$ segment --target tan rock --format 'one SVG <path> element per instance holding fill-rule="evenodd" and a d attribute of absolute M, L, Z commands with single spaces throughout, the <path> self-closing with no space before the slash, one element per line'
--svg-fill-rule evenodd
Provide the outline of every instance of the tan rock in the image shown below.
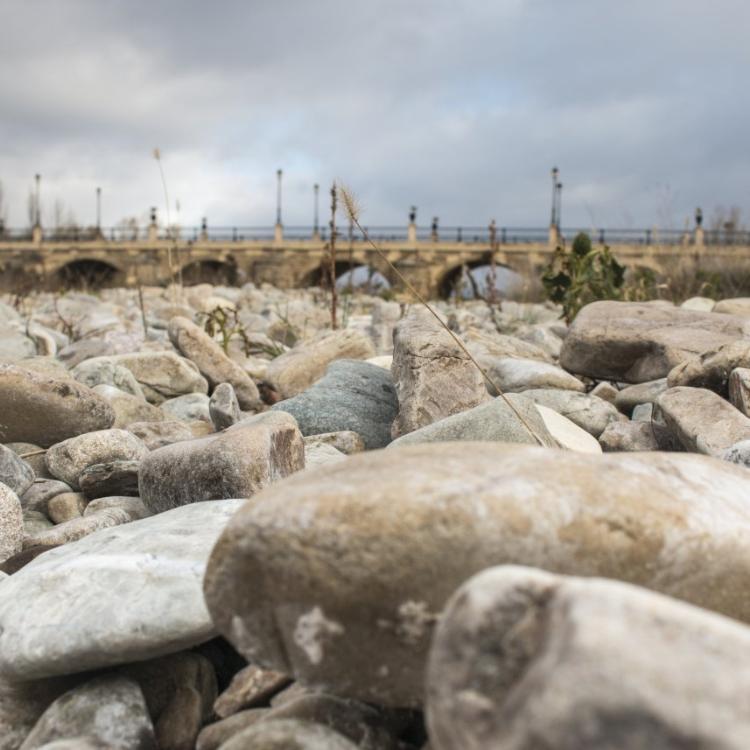
<path fill-rule="evenodd" d="M 162 410 L 139 397 L 124 392 L 113 386 L 103 384 L 95 386 L 92 390 L 108 401 L 115 413 L 115 420 L 112 426 L 116 428 L 124 428 L 134 422 L 159 422 L 165 420 L 165 415 Z"/>
<path fill-rule="evenodd" d="M 750 568 L 750 505 L 740 500 L 750 495 L 750 474 L 746 469 L 701 456 L 663 453 L 587 455 L 539 448 L 481 443 L 445 443 L 394 448 L 352 456 L 345 462 L 302 473 L 263 491 L 247 502 L 231 520 L 213 550 L 204 581 L 205 600 L 216 626 L 250 662 L 287 673 L 310 684 L 324 685 L 332 692 L 390 705 L 420 705 L 422 698 L 423 666 L 435 619 L 456 587 L 474 573 L 492 565 L 515 563 L 576 575 L 609 577 L 635 583 L 750 623 L 750 600 L 745 594 Z"/>
<path fill-rule="evenodd" d="M 315 339 L 299 344 L 289 351 L 273 359 L 267 369 L 266 378 L 281 395 L 285 399 L 299 394 L 324 375 L 329 364 L 338 359 L 358 359 L 365 360 L 375 355 L 375 350 L 369 338 L 359 331 L 351 330 L 338 330 L 323 334 Z"/>
<path fill-rule="evenodd" d="M 740 339 L 750 340 L 750 320 L 736 316 L 700 312 L 648 303 L 635 303 L 611 301 L 599 301 L 585 306 L 577 315 L 563 344 L 560 360 L 560 365 L 570 372 L 595 378 L 637 383 L 666 377 L 676 365 L 693 358 L 710 349 Z"/>
<path fill-rule="evenodd" d="M 686 386 L 711 389 L 723 397 L 728 397 L 728 383 L 731 372 L 737 368 L 744 368 L 750 366 L 750 341 L 736 341 L 705 351 L 698 357 L 681 363 L 671 370 L 667 379 L 667 387 Z"/>
<path fill-rule="evenodd" d="M 728 393 L 730 402 L 740 411 L 746 416 L 750 416 L 750 368 L 739 367 L 733 370 L 729 375 Z"/>
<path fill-rule="evenodd" d="M 254 707 L 267 702 L 269 698 L 292 682 L 290 676 L 271 670 L 265 670 L 253 665 L 249 665 L 235 675 L 227 689 L 218 697 L 214 704 L 214 712 L 221 718 L 225 718 L 242 710 Z"/>
<path fill-rule="evenodd" d="M 392 435 L 396 438 L 449 416 L 468 410 L 490 399 L 483 376 L 476 366 L 428 311 L 414 306 L 395 328 L 393 361 L 391 370 L 399 402 L 399 413 L 393 424 Z"/>

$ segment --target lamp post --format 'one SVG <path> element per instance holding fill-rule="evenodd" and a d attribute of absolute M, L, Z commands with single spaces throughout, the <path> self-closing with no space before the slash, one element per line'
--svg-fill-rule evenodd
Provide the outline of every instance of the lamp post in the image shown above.
<path fill-rule="evenodd" d="M 40 193 L 40 186 L 41 176 L 38 172 L 35 176 L 35 224 L 36 228 L 41 226 L 41 216 Z"/>
<path fill-rule="evenodd" d="M 556 227 L 558 235 L 560 234 L 561 220 L 561 210 L 562 192 L 563 184 L 559 181 L 556 186 L 557 194 L 557 210 L 556 221 L 557 219 Z"/>
<path fill-rule="evenodd" d="M 558 225 L 556 208 L 557 194 L 557 190 L 559 171 L 556 166 L 551 169 L 552 183 L 552 203 L 550 227 L 557 228 Z"/>
<path fill-rule="evenodd" d="M 319 184 L 315 183 L 313 187 L 314 193 L 314 213 L 313 236 L 316 240 L 319 236 Z"/>
<path fill-rule="evenodd" d="M 96 187 L 96 225 L 97 235 L 101 235 L 101 187 Z"/>
<path fill-rule="evenodd" d="M 283 171 L 279 168 L 276 173 L 277 177 L 277 205 L 276 220 L 276 224 L 280 226 L 282 224 L 281 215 L 281 200 L 282 178 Z"/>

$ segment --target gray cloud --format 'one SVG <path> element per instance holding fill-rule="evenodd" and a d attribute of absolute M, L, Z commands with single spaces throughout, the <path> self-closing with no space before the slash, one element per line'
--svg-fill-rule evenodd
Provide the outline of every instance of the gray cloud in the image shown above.
<path fill-rule="evenodd" d="M 171 194 L 182 202 L 181 222 L 196 223 L 206 214 L 214 225 L 259 225 L 274 221 L 274 170 L 284 167 L 284 215 L 286 224 L 311 223 L 313 183 L 342 178 L 361 195 L 367 223 L 404 223 L 409 204 L 418 204 L 423 224 L 437 214 L 445 224 L 484 225 L 494 216 L 502 226 L 542 226 L 549 218 L 549 168 L 557 163 L 562 171 L 564 224 L 587 226 L 682 226 L 696 206 L 738 205 L 746 210 L 748 104 L 742 86 L 750 67 L 750 48 L 745 44 L 750 8 L 743 0 L 722 0 L 712 6 L 696 0 L 630 0 L 626 3 L 577 0 L 426 1 L 264 0 L 224 1 L 6 0 L 0 6 L 0 170 L 12 225 L 25 223 L 25 200 L 35 172 L 41 172 L 48 220 L 55 197 L 64 200 L 83 222 L 93 220 L 95 185 L 103 186 L 106 223 L 164 204 L 153 148 L 160 146 Z"/>

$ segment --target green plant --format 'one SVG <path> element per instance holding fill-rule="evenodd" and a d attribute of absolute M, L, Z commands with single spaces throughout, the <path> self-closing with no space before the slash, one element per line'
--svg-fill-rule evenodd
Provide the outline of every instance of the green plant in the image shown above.
<path fill-rule="evenodd" d="M 560 245 L 556 248 L 553 258 L 543 272 L 542 279 L 548 299 L 562 306 L 564 319 L 569 324 L 581 308 L 592 301 L 607 299 L 622 299 L 625 270 L 612 255 L 608 246 L 593 248 L 590 237 L 585 233 L 579 233 L 574 239 L 570 252 Z"/>

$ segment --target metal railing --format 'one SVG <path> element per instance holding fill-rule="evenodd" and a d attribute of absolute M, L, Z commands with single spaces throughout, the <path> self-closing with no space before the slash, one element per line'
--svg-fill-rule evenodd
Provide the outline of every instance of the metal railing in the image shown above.
<path fill-rule="evenodd" d="M 212 242 L 274 241 L 276 230 L 275 226 L 235 226 L 181 227 L 170 232 L 165 228 L 140 227 L 120 226 L 99 229 L 95 227 L 41 229 L 41 238 L 46 243 L 73 243 L 99 241 L 118 242 L 143 242 L 154 236 L 161 241 L 197 242 L 205 240 Z M 611 229 L 574 227 L 561 229 L 561 236 L 569 244 L 579 232 L 586 232 L 594 243 L 614 245 L 687 245 L 695 243 L 695 231 L 651 228 L 647 229 L 617 228 Z M 430 226 L 418 226 L 416 230 L 416 239 L 420 242 L 475 244 L 489 245 L 491 232 L 487 226 L 438 226 L 436 230 Z M 549 228 L 497 226 L 496 241 L 501 245 L 546 244 L 549 240 Z M 704 245 L 721 245 L 750 246 L 750 231 L 729 229 L 704 230 Z M 406 242 L 409 238 L 409 229 L 404 226 L 381 226 L 365 227 L 375 242 Z M 0 242 L 29 242 L 34 240 L 34 231 L 29 228 L 10 228 L 0 226 Z M 284 241 L 308 241 L 314 239 L 313 226 L 283 226 Z M 337 241 L 345 246 L 351 240 L 356 243 L 362 242 L 361 233 L 345 224 L 337 227 Z M 321 226 L 317 236 L 323 243 L 329 240 L 329 226 Z"/>

